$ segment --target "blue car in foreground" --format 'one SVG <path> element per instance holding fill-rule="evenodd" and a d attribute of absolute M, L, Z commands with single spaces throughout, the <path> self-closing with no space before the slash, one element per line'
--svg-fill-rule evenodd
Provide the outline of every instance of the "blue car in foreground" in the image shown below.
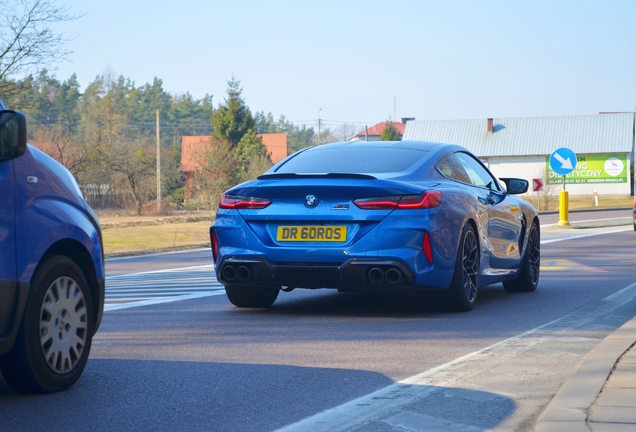
<path fill-rule="evenodd" d="M 79 379 L 88 359 L 92 338 L 100 325 L 104 302 L 105 277 L 100 225 L 95 214 L 85 201 L 75 180 L 69 171 L 51 157 L 26 144 L 26 118 L 21 112 L 8 110 L 0 103 L 0 369 L 7 382 L 17 390 L 27 393 L 48 393 L 67 389 Z"/>
<path fill-rule="evenodd" d="M 461 146 L 419 141 L 379 142 L 354 141 L 306 148 L 288 157 L 254 180 L 235 186 L 223 194 L 210 233 L 217 278 L 224 286 L 229 300 L 238 307 L 270 307 L 281 291 L 290 291 L 296 288 L 333 288 L 343 291 L 385 290 L 424 293 L 436 310 L 467 311 L 473 308 L 480 287 L 501 282 L 507 291 L 534 291 L 538 286 L 540 261 L 540 232 L 538 216 L 533 207 L 516 196 L 527 191 L 529 181 L 513 178 L 496 179 L 478 158 Z"/>

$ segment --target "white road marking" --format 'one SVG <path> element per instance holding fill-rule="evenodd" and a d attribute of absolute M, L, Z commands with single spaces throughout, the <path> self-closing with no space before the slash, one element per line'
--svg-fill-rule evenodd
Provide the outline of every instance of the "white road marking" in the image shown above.
<path fill-rule="evenodd" d="M 187 267 L 109 276 L 106 277 L 106 294 L 104 311 L 111 311 L 200 298 L 225 294 L 223 286 L 217 282 L 213 264 Z"/>
<path fill-rule="evenodd" d="M 622 306 L 636 298 L 636 283 L 600 301 L 585 306 L 563 317 L 478 351 L 469 354 L 366 395 L 279 429 L 277 432 L 333 432 L 361 428 L 367 423 L 392 416 L 403 407 L 427 396 L 440 387 L 447 387 L 457 382 L 490 369 L 494 366 L 510 359 L 534 347 L 585 325 Z"/>
<path fill-rule="evenodd" d="M 628 231 L 633 231 L 633 226 L 628 228 L 622 228 L 617 230 L 597 232 L 585 234 L 575 235 L 567 237 L 563 237 L 554 239 L 545 240 L 541 240 L 540 244 L 546 244 L 550 243 L 563 241 L 576 239 L 594 236 L 621 232 Z"/>

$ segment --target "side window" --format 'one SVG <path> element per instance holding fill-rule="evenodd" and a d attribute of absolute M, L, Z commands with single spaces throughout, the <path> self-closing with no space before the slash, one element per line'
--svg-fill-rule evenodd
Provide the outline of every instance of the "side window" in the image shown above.
<path fill-rule="evenodd" d="M 441 174 L 450 179 L 465 183 L 471 184 L 470 178 L 468 174 L 465 170 L 463 164 L 459 160 L 456 155 L 457 154 L 452 154 L 440 162 L 437 167 Z"/>
<path fill-rule="evenodd" d="M 470 178 L 470 182 L 476 186 L 500 191 L 499 183 L 494 178 L 483 166 L 480 162 L 470 155 L 462 152 L 459 152 L 455 154 Z"/>
<path fill-rule="evenodd" d="M 458 152 L 449 156 L 440 162 L 437 167 L 441 174 L 450 179 L 484 188 L 489 188 L 497 191 L 501 191 L 499 184 L 485 168 L 473 157 L 466 153 Z"/>

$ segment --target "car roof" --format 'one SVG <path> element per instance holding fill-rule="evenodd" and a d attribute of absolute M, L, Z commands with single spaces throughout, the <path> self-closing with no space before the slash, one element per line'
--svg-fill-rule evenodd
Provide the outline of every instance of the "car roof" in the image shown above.
<path fill-rule="evenodd" d="M 338 148 L 356 148 L 383 147 L 387 148 L 392 147 L 399 148 L 418 149 L 424 151 L 430 151 L 433 147 L 446 145 L 440 143 L 425 141 L 417 141 L 413 140 L 403 141 L 365 141 L 355 140 L 357 141 L 352 141 L 333 143 L 310 147 L 308 150 L 314 151 Z"/>

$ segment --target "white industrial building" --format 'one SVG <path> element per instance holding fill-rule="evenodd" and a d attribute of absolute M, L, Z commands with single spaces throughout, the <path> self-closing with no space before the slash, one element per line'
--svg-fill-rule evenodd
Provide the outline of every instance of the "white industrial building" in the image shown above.
<path fill-rule="evenodd" d="M 564 177 L 555 173 L 550 167 L 549 160 L 553 152 L 560 148 L 567 148 L 576 153 L 578 160 L 573 172 L 566 176 L 566 188 L 571 195 L 592 195 L 595 191 L 600 195 L 633 195 L 634 138 L 635 126 L 635 113 L 613 113 L 595 115 L 527 118 L 501 118 L 470 120 L 421 121 L 407 121 L 402 140 L 421 140 L 457 144 L 465 147 L 479 157 L 497 177 L 515 177 L 524 178 L 531 182 L 535 178 L 543 179 L 546 185 L 561 185 Z"/>

